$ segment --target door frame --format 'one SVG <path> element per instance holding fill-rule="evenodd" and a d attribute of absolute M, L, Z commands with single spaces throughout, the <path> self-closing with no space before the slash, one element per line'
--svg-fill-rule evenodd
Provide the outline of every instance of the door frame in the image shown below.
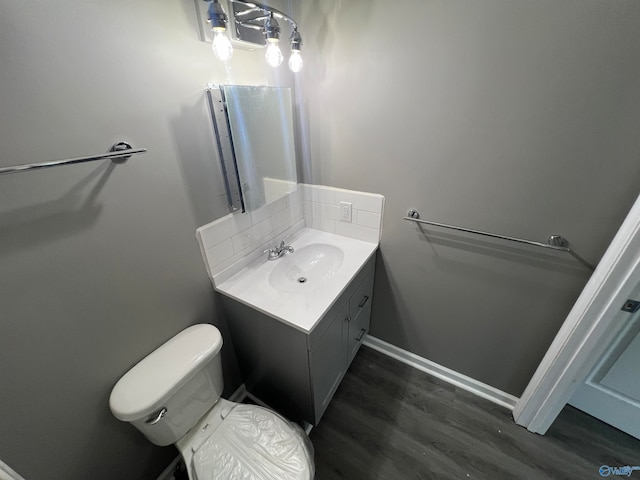
<path fill-rule="evenodd" d="M 5 463 L 0 459 L 0 480 L 26 480 L 21 476 Z"/>
<path fill-rule="evenodd" d="M 606 350 L 608 346 L 624 327 L 623 322 L 615 322 L 615 317 L 638 284 L 640 277 L 640 200 L 639 196 L 573 307 L 522 395 L 513 409 L 513 417 L 516 423 L 535 433 L 544 435 L 560 412 Z"/>

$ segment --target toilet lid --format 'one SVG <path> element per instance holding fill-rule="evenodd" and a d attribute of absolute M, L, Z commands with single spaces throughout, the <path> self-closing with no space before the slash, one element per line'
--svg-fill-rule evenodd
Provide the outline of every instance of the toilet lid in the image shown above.
<path fill-rule="evenodd" d="M 196 480 L 218 480 L 222 479 L 245 480 L 313 480 L 312 448 L 308 438 L 302 429 L 269 410 L 258 406 L 237 404 L 211 436 L 203 442 L 193 456 L 192 465 Z"/>

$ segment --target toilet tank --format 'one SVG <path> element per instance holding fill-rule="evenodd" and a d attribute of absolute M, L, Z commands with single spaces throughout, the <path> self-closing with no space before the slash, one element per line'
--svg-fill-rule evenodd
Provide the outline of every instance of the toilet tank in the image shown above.
<path fill-rule="evenodd" d="M 212 325 L 200 324 L 189 327 L 169 340 L 142 360 L 127 372 L 116 384 L 111 393 L 109 402 L 112 413 L 120 420 L 130 422 L 154 444 L 162 446 L 174 443 L 184 435 L 220 398 L 223 388 L 223 380 L 220 356 L 222 338 L 218 329 Z"/>

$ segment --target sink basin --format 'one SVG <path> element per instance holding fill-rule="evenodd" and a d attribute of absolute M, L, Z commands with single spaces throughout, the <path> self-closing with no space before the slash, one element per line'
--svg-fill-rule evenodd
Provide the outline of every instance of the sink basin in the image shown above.
<path fill-rule="evenodd" d="M 322 318 L 334 302 L 375 252 L 377 248 L 376 244 L 308 228 L 303 228 L 293 233 L 288 242 L 296 250 L 274 261 L 268 261 L 265 255 L 261 254 L 261 249 L 256 250 L 255 255 L 233 265 L 213 278 L 216 290 L 222 294 L 270 316 L 305 333 L 309 333 Z"/>
<path fill-rule="evenodd" d="M 269 282 L 272 287 L 278 290 L 295 293 L 315 288 L 322 285 L 334 276 L 344 261 L 344 251 L 335 245 L 319 243 L 311 243 L 275 261 L 277 264 L 269 275 Z"/>

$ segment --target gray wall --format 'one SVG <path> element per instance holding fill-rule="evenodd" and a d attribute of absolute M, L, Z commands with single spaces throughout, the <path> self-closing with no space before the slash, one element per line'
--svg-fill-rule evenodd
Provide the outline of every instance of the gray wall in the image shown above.
<path fill-rule="evenodd" d="M 226 331 L 220 305 L 214 299 L 195 236 L 196 227 L 227 213 L 204 92 L 207 82 L 262 84 L 287 84 L 291 76 L 280 79 L 267 71 L 261 52 L 236 52 L 227 71 L 213 56 L 210 45 L 200 41 L 194 2 L 138 0 L 30 2 L 0 0 L 0 166 L 51 160 L 103 152 L 120 139 L 150 150 L 122 165 L 100 162 L 0 177 L 0 459 L 29 480 L 154 479 L 178 453 L 173 447 L 154 448 L 134 428 L 113 418 L 107 405 L 111 387 L 130 367 L 177 332 L 196 322 L 212 322 Z M 223 352 L 227 396 L 241 381 L 228 334 Z"/>
<path fill-rule="evenodd" d="M 373 309 L 372 335 L 515 395 L 520 395 L 591 272 L 567 254 L 549 255 L 538 249 L 435 229 L 422 229 L 401 219 L 409 207 L 416 207 L 426 219 L 541 241 L 551 234 L 563 234 L 584 259 L 597 263 L 637 195 L 640 182 L 640 28 L 640 3 L 634 0 L 459 0 L 303 1 L 299 8 L 305 40 L 306 65 L 303 76 L 305 123 L 311 135 L 303 164 L 305 181 L 385 194 L 386 203 Z"/>

